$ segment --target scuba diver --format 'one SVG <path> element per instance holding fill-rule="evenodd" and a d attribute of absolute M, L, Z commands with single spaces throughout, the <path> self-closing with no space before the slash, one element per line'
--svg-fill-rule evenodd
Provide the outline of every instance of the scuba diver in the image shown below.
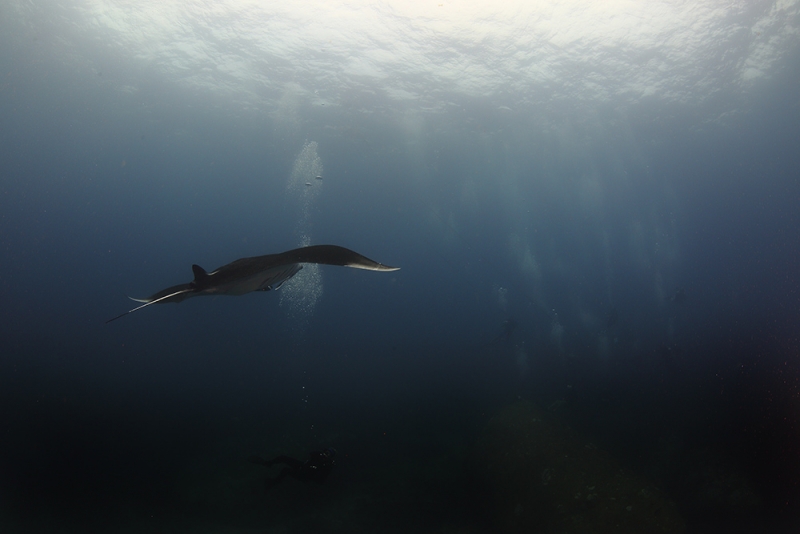
<path fill-rule="evenodd" d="M 609 312 L 606 317 L 606 331 L 610 331 L 617 323 L 619 319 L 619 314 L 616 308 L 612 308 Z"/>
<path fill-rule="evenodd" d="M 676 304 L 681 305 L 685 304 L 686 298 L 686 292 L 685 288 L 681 287 L 677 287 L 673 295 L 670 299 L 670 301 Z"/>
<path fill-rule="evenodd" d="M 279 456 L 269 461 L 265 460 L 258 456 L 252 456 L 248 458 L 249 462 L 269 467 L 275 464 L 283 464 L 286 466 L 280 472 L 277 477 L 273 479 L 268 477 L 265 484 L 268 489 L 288 476 L 304 482 L 313 481 L 321 484 L 328 476 L 334 464 L 334 458 L 336 454 L 336 450 L 330 447 L 322 451 L 309 453 L 309 459 L 304 462 L 284 455 Z"/>
<path fill-rule="evenodd" d="M 512 319 L 509 319 L 503 322 L 501 332 L 493 339 L 489 345 L 492 346 L 507 342 L 516 329 L 517 325 L 516 321 Z"/>

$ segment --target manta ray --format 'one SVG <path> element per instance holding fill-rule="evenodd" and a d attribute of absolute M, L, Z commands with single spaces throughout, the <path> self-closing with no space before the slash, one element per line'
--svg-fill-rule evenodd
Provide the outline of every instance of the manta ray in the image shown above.
<path fill-rule="evenodd" d="M 107 321 L 109 323 L 131 313 L 154 304 L 167 303 L 178 303 L 192 297 L 210 295 L 241 295 L 255 291 L 267 291 L 276 289 L 300 271 L 303 263 L 334 265 L 376 271 L 394 271 L 400 269 L 376 262 L 354 251 L 335 245 L 317 245 L 299 248 L 280 253 L 239 259 L 220 267 L 212 272 L 208 272 L 198 265 L 192 265 L 194 280 L 186 284 L 171 286 L 143 299 L 128 298 L 143 304 Z"/>

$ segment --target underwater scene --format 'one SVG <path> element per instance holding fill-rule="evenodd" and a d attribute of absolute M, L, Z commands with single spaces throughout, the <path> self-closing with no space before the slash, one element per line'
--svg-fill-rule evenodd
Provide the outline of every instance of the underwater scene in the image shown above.
<path fill-rule="evenodd" d="M 800 0 L 429 1 L 113 0 L 5 0 L 0 12 L 0 533 L 222 534 L 365 533 L 519 534 L 692 533 L 794 533 L 800 530 Z"/>

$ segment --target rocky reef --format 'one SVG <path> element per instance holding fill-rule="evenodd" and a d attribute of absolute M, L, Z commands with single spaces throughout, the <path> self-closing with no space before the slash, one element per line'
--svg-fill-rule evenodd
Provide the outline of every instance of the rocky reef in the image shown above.
<path fill-rule="evenodd" d="M 569 533 L 594 534 L 613 532 L 677 533 L 685 531 L 685 524 L 676 507 L 659 489 L 643 478 L 622 468 L 615 460 L 532 403 L 521 401 L 502 409 L 489 423 L 477 441 L 468 461 L 468 469 L 482 514 L 494 527 L 504 532 Z"/>

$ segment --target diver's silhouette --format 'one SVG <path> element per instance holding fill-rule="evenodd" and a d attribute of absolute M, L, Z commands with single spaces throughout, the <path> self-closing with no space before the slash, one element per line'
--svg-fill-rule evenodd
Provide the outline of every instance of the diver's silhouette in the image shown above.
<path fill-rule="evenodd" d="M 677 287 L 673 295 L 670 299 L 670 301 L 679 305 L 683 305 L 686 300 L 686 292 L 685 288 L 681 287 Z"/>
<path fill-rule="evenodd" d="M 268 489 L 279 482 L 288 475 L 300 481 L 307 482 L 311 481 L 321 483 L 327 478 L 334 464 L 334 458 L 336 454 L 335 449 L 329 447 L 322 451 L 317 451 L 309 453 L 309 459 L 304 462 L 284 455 L 279 456 L 273 459 L 268 461 L 258 456 L 252 456 L 248 458 L 249 462 L 269 467 L 276 464 L 284 464 L 285 466 L 274 479 L 268 477 L 265 484 Z"/>
<path fill-rule="evenodd" d="M 516 321 L 512 319 L 509 319 L 503 322 L 501 332 L 491 341 L 490 345 L 496 345 L 507 342 L 516 329 L 517 325 Z"/>
<path fill-rule="evenodd" d="M 616 308 L 612 308 L 607 315 L 606 320 L 606 330 L 611 330 L 617 323 L 619 319 L 619 314 Z"/>

